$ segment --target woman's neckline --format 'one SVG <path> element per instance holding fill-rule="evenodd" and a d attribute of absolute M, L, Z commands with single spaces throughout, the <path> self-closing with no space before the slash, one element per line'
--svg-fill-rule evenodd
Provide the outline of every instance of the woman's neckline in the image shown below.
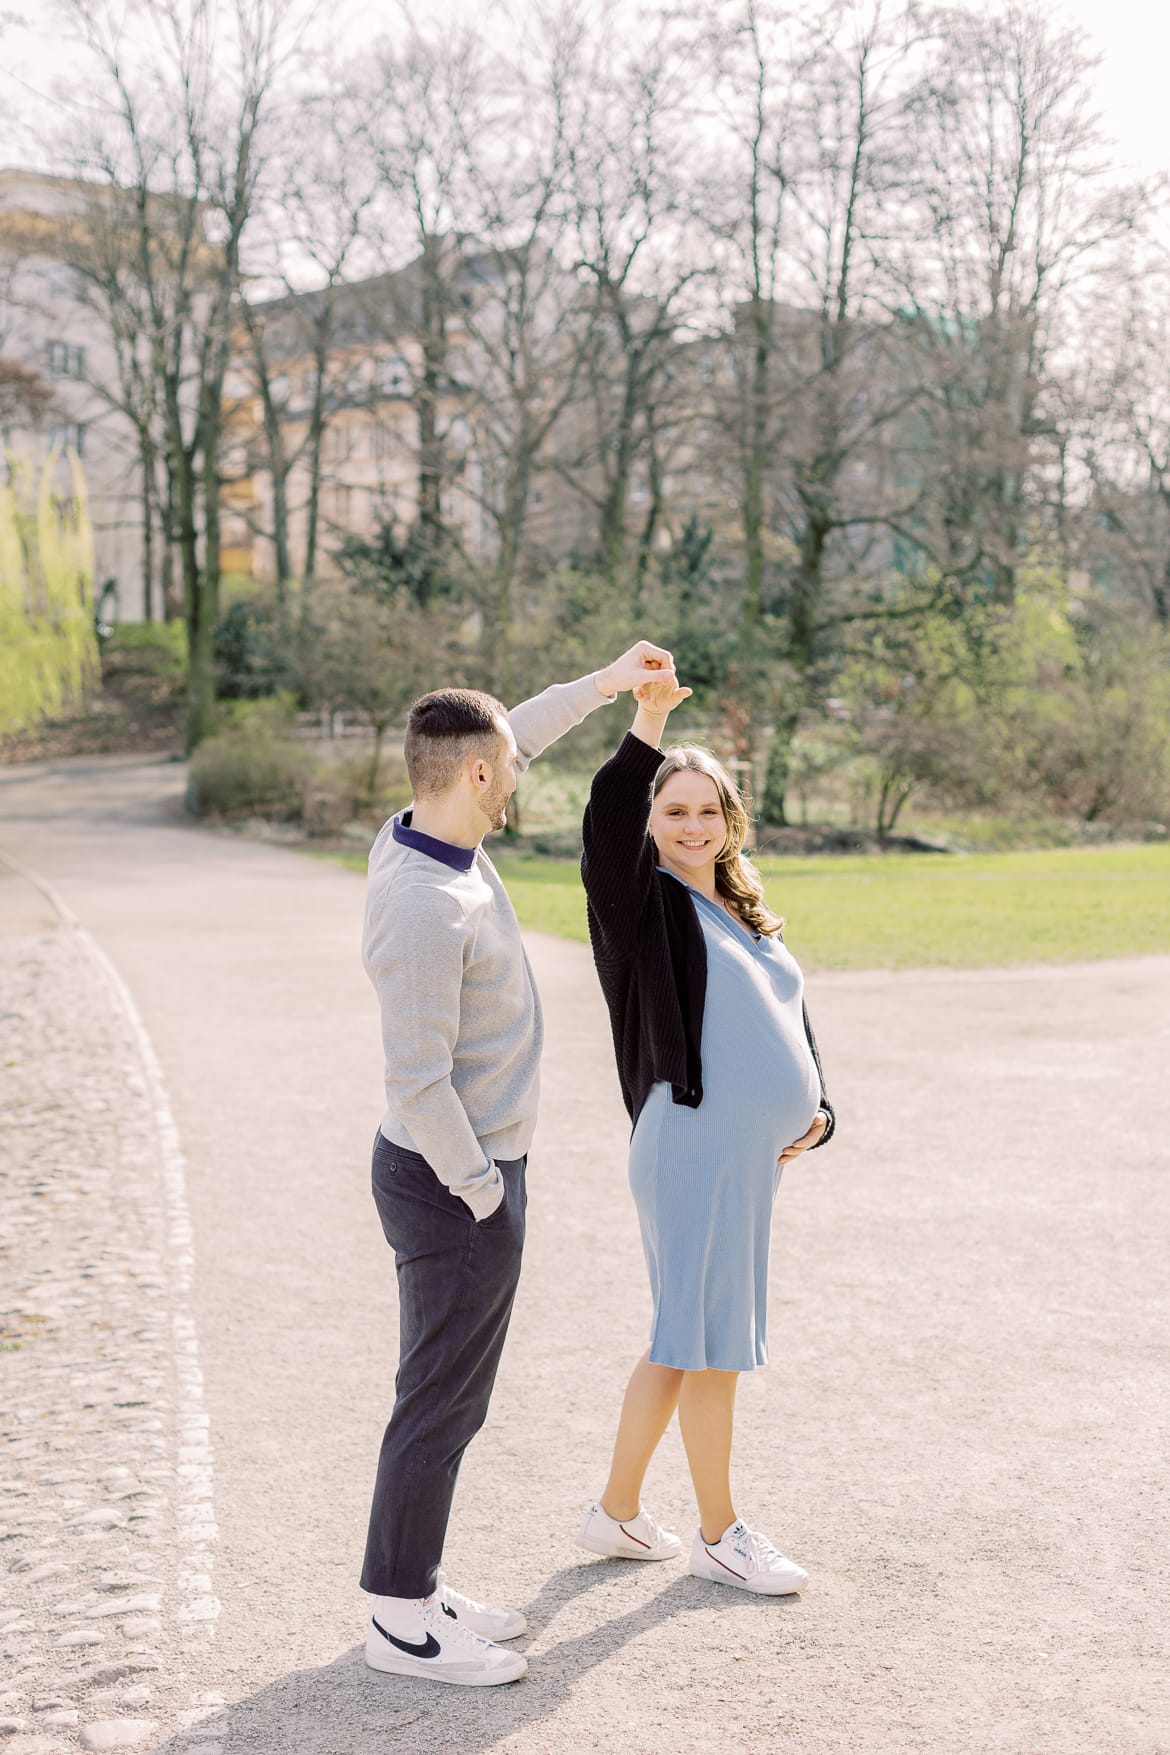
<path fill-rule="evenodd" d="M 673 879 L 704 903 L 726 922 L 731 929 L 747 939 L 750 944 L 757 947 L 762 941 L 764 935 L 757 932 L 738 916 L 733 916 L 729 909 L 719 900 L 708 896 L 696 886 L 689 883 L 663 865 L 659 865 L 658 870 Z"/>

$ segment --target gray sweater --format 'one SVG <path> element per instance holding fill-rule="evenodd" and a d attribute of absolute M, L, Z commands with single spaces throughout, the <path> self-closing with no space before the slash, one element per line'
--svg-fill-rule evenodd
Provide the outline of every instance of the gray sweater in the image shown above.
<path fill-rule="evenodd" d="M 362 958 L 379 998 L 386 1065 L 386 1111 L 380 1129 L 388 1140 L 423 1154 L 439 1178 L 482 1220 L 496 1210 L 504 1191 L 495 1160 L 518 1159 L 528 1152 L 535 1128 L 543 1031 L 540 1001 L 510 900 L 486 852 L 451 848 L 415 833 L 397 816 L 383 827 L 370 853 Z M 520 770 L 606 700 L 591 676 L 553 686 L 509 714 Z"/>

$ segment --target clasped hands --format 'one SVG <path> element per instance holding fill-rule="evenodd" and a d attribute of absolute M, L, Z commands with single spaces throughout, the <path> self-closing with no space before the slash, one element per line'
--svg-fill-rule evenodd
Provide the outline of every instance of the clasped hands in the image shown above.
<path fill-rule="evenodd" d="M 631 690 L 642 711 L 663 719 L 692 693 L 691 689 L 679 686 L 672 653 L 643 640 L 638 642 L 610 665 L 595 673 L 595 683 L 601 693 L 611 696 L 623 691 Z"/>

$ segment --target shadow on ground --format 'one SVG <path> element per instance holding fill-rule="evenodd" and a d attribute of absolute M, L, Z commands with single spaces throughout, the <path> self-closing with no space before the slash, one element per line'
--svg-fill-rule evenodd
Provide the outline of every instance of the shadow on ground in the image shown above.
<path fill-rule="evenodd" d="M 539 1725 L 566 1705 L 581 1677 L 654 1627 L 684 1613 L 709 1608 L 712 1585 L 692 1577 L 678 1579 L 641 1606 L 563 1642 L 545 1646 L 541 1636 L 561 1610 L 610 1576 L 608 1568 L 588 1561 L 557 1573 L 524 1608 L 530 1631 L 514 1648 L 526 1651 L 539 1641 L 543 1648 L 526 1678 L 519 1683 L 491 1688 L 446 1687 L 369 1671 L 360 1645 L 320 1668 L 292 1673 L 161 1746 L 158 1755 L 197 1755 L 197 1751 L 278 1755 L 382 1755 L 389 1751 L 416 1752 L 457 1748 L 465 1755 L 477 1755 L 508 1738 L 512 1747 L 546 1751 L 550 1746 L 605 1750 L 622 1748 L 623 1727 L 615 1721 L 577 1727 L 572 1744 L 564 1740 L 568 1725 L 551 1734 Z M 793 1597 L 780 1602 L 797 1608 L 800 1599 Z"/>

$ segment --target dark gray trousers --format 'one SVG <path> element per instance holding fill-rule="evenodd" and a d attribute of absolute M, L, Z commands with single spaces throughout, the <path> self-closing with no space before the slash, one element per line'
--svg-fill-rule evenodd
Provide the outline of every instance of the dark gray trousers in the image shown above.
<path fill-rule="evenodd" d="M 451 1194 L 420 1155 L 387 1142 L 379 1131 L 373 1153 L 373 1192 L 384 1232 L 395 1255 L 400 1307 L 400 1353 L 395 1404 L 380 1451 L 361 1585 L 365 1591 L 379 1595 L 413 1598 L 428 1596 L 435 1588 L 458 1470 L 466 1446 L 484 1423 L 507 1331 L 520 1270 L 525 1228 L 525 1159 L 497 1163 L 505 1184 L 504 1202 L 488 1220 L 477 1222 L 463 1201 Z"/>

